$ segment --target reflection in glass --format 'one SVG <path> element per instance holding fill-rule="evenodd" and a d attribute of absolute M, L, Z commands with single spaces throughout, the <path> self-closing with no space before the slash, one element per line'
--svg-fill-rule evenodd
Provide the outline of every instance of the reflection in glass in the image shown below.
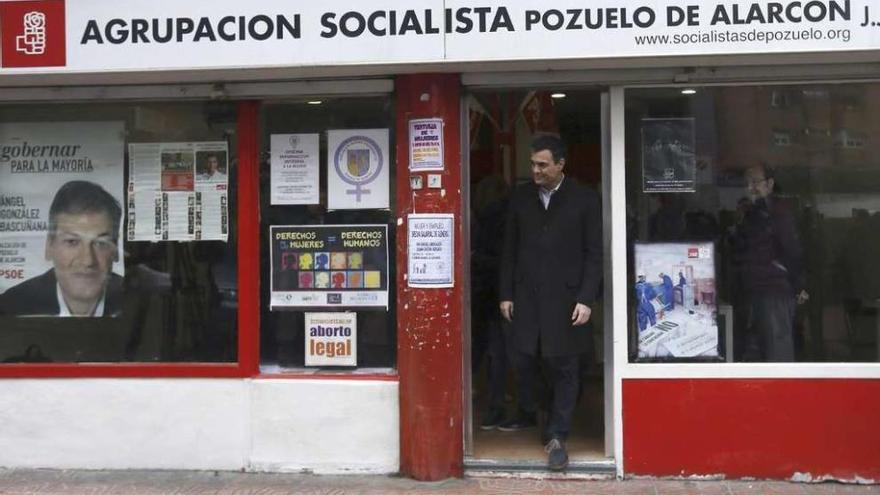
<path fill-rule="evenodd" d="M 880 150 L 872 136 L 880 135 L 880 84 L 844 84 L 832 85 L 703 88 L 694 95 L 686 96 L 674 89 L 633 89 L 626 93 L 627 205 L 630 271 L 633 275 L 633 243 L 686 242 L 711 241 L 716 248 L 717 315 L 724 358 L 734 361 L 877 361 L 880 333 L 880 265 L 875 253 L 880 252 Z M 647 119 L 691 119 L 695 120 L 694 192 L 648 192 L 643 188 L 642 123 Z M 636 316 L 638 301 L 631 300 L 631 357 L 635 360 L 640 328 Z M 648 273 L 646 282 L 656 289 L 662 282 Z"/>

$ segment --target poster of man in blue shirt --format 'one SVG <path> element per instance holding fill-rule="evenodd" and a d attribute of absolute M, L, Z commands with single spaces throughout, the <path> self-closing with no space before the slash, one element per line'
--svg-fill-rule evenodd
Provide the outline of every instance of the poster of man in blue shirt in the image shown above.
<path fill-rule="evenodd" d="M 645 281 L 645 276 L 640 274 L 637 282 L 635 286 L 637 306 L 637 320 L 640 332 L 645 330 L 648 326 L 649 321 L 651 326 L 656 325 L 656 315 L 654 307 L 651 302 L 656 296 L 656 292 L 652 285 Z"/>

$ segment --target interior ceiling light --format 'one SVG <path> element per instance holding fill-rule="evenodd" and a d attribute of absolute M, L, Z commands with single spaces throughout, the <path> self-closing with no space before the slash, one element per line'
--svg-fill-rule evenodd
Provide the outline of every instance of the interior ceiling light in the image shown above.
<path fill-rule="evenodd" d="M 686 95 L 693 95 L 697 93 L 696 89 L 690 88 L 686 88 L 681 90 L 681 94 Z"/>
<path fill-rule="evenodd" d="M 323 103 L 323 101 L 321 100 L 310 100 L 312 101 L 307 101 L 307 104 L 312 105 L 319 105 Z"/>
<path fill-rule="evenodd" d="M 567 97 L 565 93 L 557 92 L 558 93 L 552 93 L 550 98 L 559 99 Z"/>

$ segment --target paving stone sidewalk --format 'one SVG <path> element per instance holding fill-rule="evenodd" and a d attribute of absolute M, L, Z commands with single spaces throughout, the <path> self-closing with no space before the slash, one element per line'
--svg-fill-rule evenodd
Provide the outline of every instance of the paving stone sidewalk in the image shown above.
<path fill-rule="evenodd" d="M 880 486 L 853 485 L 830 482 L 809 484 L 805 483 L 751 481 L 693 481 L 671 480 L 564 480 L 493 478 L 452 479 L 436 482 L 420 482 L 395 476 L 323 476 L 319 475 L 173 471 L 71 471 L 49 470 L 0 470 L 0 495 L 37 495 L 60 494 L 93 495 L 284 495 L 289 494 L 324 495 L 470 494 L 527 495 L 557 494 L 684 495 L 695 494 L 722 495 L 771 494 L 775 495 L 850 494 L 880 494 Z"/>

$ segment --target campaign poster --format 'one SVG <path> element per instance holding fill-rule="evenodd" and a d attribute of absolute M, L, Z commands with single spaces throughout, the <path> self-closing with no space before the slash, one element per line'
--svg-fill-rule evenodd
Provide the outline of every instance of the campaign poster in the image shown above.
<path fill-rule="evenodd" d="M 305 366 L 357 366 L 357 314 L 353 312 L 313 313 L 305 312 L 305 329 L 304 362 Z"/>
<path fill-rule="evenodd" d="M 415 119 L 409 121 L 410 157 L 409 170 L 414 171 L 431 171 L 444 169 L 443 152 L 443 119 L 437 118 L 433 119 Z"/>
<path fill-rule="evenodd" d="M 328 130 L 328 139 L 328 210 L 363 209 L 389 209 L 389 171 L 390 167 L 389 134 L 388 129 L 365 129 L 361 130 Z"/>
<path fill-rule="evenodd" d="M 113 316 L 116 308 L 107 301 L 119 295 L 124 274 L 122 235 L 124 195 L 124 122 L 84 122 L 0 123 L 0 313 L 25 316 Z M 88 266 L 82 267 L 85 254 L 91 254 Z M 56 203 L 54 222 L 50 217 L 50 207 Z M 89 211 L 83 212 L 82 204 L 88 204 Z"/>
<path fill-rule="evenodd" d="M 271 285 L 270 308 L 325 307 L 388 307 L 388 225 L 297 225 L 295 226 L 270 226 L 271 250 Z"/>
<path fill-rule="evenodd" d="M 717 321 L 717 303 L 714 244 L 710 243 L 636 243 L 635 248 L 635 276 L 634 282 L 635 304 L 635 321 L 638 331 L 638 357 L 645 360 L 658 359 L 701 359 L 714 360 L 719 357 L 719 331 Z"/>
<path fill-rule="evenodd" d="M 454 245 L 453 238 L 454 214 L 409 214 L 407 223 L 408 239 L 407 249 L 408 257 L 408 269 L 407 282 L 410 287 L 436 288 L 453 287 L 454 283 L 453 259 Z"/>
<path fill-rule="evenodd" d="M 270 175 L 271 187 L 270 200 L 272 205 L 307 205 L 320 203 L 319 186 L 319 134 L 271 134 L 270 139 Z"/>
<path fill-rule="evenodd" d="M 127 238 L 131 241 L 178 241 L 227 240 L 229 225 L 229 156 L 227 142 L 141 143 L 129 143 L 129 177 L 127 202 L 128 214 Z"/>
<path fill-rule="evenodd" d="M 695 128 L 693 118 L 678 118 L 656 119 L 642 119 L 642 156 L 643 192 L 650 193 L 696 192 L 696 177 Z"/>

